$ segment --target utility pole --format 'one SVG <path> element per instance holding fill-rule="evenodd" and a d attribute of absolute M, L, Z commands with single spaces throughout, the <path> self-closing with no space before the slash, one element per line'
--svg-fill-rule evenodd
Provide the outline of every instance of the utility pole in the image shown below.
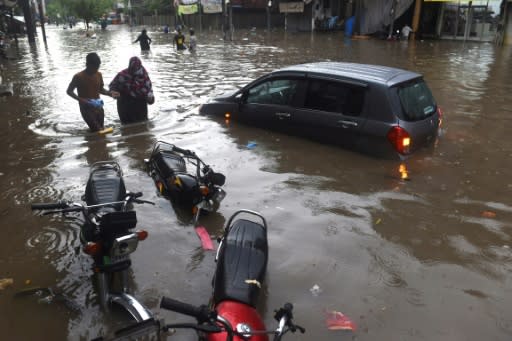
<path fill-rule="evenodd" d="M 42 3 L 43 0 L 39 0 L 38 3 L 39 12 L 40 22 L 43 38 L 43 40 L 45 44 L 47 43 L 45 31 L 45 22 L 44 24 L 45 18 Z"/>
<path fill-rule="evenodd" d="M 392 5 L 390 12 L 390 24 L 388 36 L 388 39 L 390 39 L 393 37 L 393 33 L 394 25 L 395 15 L 397 0 L 393 0 Z"/>
<path fill-rule="evenodd" d="M 222 23 L 223 39 L 226 40 L 227 40 L 227 21 L 228 23 L 227 14 L 227 0 L 222 0 Z"/>
<path fill-rule="evenodd" d="M 415 6 L 413 19 L 412 26 L 412 30 L 411 34 L 412 34 L 411 40 L 415 40 L 416 38 L 416 34 L 419 28 L 419 24 L 421 12 L 422 0 L 416 0 Z"/>
<path fill-rule="evenodd" d="M 266 5 L 267 22 L 267 31 L 270 32 L 271 28 L 271 12 L 270 12 L 272 4 L 272 0 L 268 0 L 267 7 Z"/>
<path fill-rule="evenodd" d="M 35 41 L 35 26 L 33 20 L 32 12 L 30 7 L 29 0 L 21 0 L 21 5 L 23 10 L 27 35 L 29 43 L 34 43 Z"/>

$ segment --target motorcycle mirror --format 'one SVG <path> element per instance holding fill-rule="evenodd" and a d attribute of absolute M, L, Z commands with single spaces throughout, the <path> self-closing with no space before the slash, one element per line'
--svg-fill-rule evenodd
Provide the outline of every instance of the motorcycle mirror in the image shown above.
<path fill-rule="evenodd" d="M 212 183 L 219 186 L 223 186 L 225 183 L 225 177 L 223 174 L 219 173 L 212 173 L 211 175 L 211 179 Z"/>

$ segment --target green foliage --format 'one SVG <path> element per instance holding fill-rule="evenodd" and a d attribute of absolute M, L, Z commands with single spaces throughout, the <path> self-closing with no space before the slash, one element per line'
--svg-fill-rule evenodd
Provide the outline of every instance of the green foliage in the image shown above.
<path fill-rule="evenodd" d="M 113 9 L 113 0 L 68 0 L 66 1 L 70 2 L 74 13 L 76 17 L 84 19 L 87 24 L 93 21 L 98 19 L 109 12 Z M 66 0 L 60 0 L 65 2 Z"/>
<path fill-rule="evenodd" d="M 69 16 L 74 16 L 78 18 L 82 18 L 87 24 L 98 19 L 112 11 L 114 2 L 113 0 L 54 0 L 47 4 L 47 14 L 51 17 L 56 17 L 65 18 Z"/>
<path fill-rule="evenodd" d="M 70 15 L 71 15 L 70 2 L 71 1 L 61 0 L 52 0 L 54 1 L 48 3 L 46 7 L 46 14 L 51 18 L 65 18 Z"/>

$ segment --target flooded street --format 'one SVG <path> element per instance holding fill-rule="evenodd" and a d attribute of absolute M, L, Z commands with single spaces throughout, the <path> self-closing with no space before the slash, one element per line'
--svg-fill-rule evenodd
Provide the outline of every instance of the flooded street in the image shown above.
<path fill-rule="evenodd" d="M 163 295 L 198 305 L 209 302 L 215 253 L 203 250 L 188 215 L 174 209 L 169 201 L 160 196 L 143 163 L 159 139 L 194 151 L 214 169 L 226 174 L 226 196 L 218 212 L 201 218 L 210 235 L 219 235 L 227 219 L 240 207 L 260 211 L 268 221 L 270 255 L 261 309 L 268 327 L 274 329 L 273 311 L 289 301 L 294 304 L 295 322 L 307 328 L 306 334 L 286 335 L 285 340 L 510 340 L 512 336 L 512 117 L 511 49 L 487 44 L 442 41 L 394 42 L 371 40 L 344 40 L 342 34 L 274 33 L 270 36 L 261 31 L 237 31 L 233 42 L 223 42 L 221 32 L 198 32 L 198 53 L 176 52 L 172 47 L 172 36 L 148 28 L 148 34 L 153 40 L 150 54 L 141 56 L 139 45 L 132 43 L 142 29 L 110 26 L 106 32 L 97 31 L 97 39 L 86 38 L 80 29 L 65 30 L 51 26 L 47 28 L 47 48 L 40 37 L 33 47 L 24 38 L 8 52 L 17 59 L 4 61 L 3 79 L 14 83 L 15 96 L 0 98 L 0 141 L 4 151 L 0 157 L 1 210 L 3 241 L 0 251 L 0 278 L 14 278 L 14 285 L 0 291 L 0 328 L 9 340 L 87 340 L 127 324 L 127 320 L 100 310 L 90 278 L 91 259 L 80 250 L 79 220 L 53 216 L 38 217 L 30 209 L 31 202 L 79 201 L 84 191 L 90 165 L 95 161 L 116 160 L 124 171 L 127 190 L 144 192 L 144 198 L 156 205 L 137 205 L 138 227 L 148 230 L 149 236 L 132 256 L 134 296 L 168 322 L 191 320 L 157 307 Z M 340 148 L 199 115 L 198 108 L 210 96 L 240 87 L 268 71 L 293 64 L 324 60 L 380 64 L 422 72 L 443 112 L 442 134 L 436 144 L 403 163 L 366 156 Z M 140 56 L 151 78 L 157 102 L 149 108 L 149 122 L 121 126 L 113 99 L 104 96 L 106 126 L 114 126 L 114 132 L 103 137 L 87 132 L 76 102 L 65 93 L 72 76 L 84 68 L 86 54 L 95 50 L 102 59 L 101 70 L 106 87 L 119 71 L 127 67 L 130 56 Z M 34 296 L 15 297 L 15 293 L 33 287 L 50 287 L 73 301 L 78 308 L 73 310 L 60 299 L 48 304 Z M 359 326 L 355 333 L 326 330 L 325 311 L 340 310 Z M 194 340 L 193 333 L 181 330 L 168 340 Z M 408 180 L 400 179 L 406 171 Z"/>

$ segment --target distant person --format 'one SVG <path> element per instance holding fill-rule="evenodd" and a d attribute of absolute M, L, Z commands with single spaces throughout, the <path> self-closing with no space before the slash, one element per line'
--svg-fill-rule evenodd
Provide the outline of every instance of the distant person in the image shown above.
<path fill-rule="evenodd" d="M 185 42 L 185 37 L 182 32 L 181 29 L 181 27 L 178 27 L 177 32 L 174 37 L 173 42 L 173 47 L 174 45 L 177 50 L 184 50 L 186 49 Z"/>
<path fill-rule="evenodd" d="M 406 24 L 402 29 L 401 32 L 401 37 L 402 39 L 407 41 L 409 38 L 410 33 L 413 32 L 412 28 Z"/>
<path fill-rule="evenodd" d="M 152 88 L 152 84 L 148 74 L 141 61 L 138 57 L 132 57 L 129 61 L 129 66 L 117 74 L 110 84 L 109 89 L 114 92 L 121 93 L 117 100 L 117 108 L 120 119 L 122 123 L 129 123 L 147 120 L 148 116 L 147 104 L 153 104 L 155 100 Z"/>
<path fill-rule="evenodd" d="M 133 43 L 139 42 L 140 44 L 141 51 L 149 51 L 150 49 L 150 45 L 152 41 L 150 37 L 147 34 L 147 30 L 145 29 L 143 29 L 141 33 L 138 37 Z"/>
<path fill-rule="evenodd" d="M 167 34 L 169 33 L 169 26 L 166 24 L 163 29 L 163 32 Z"/>
<path fill-rule="evenodd" d="M 102 74 L 98 71 L 101 63 L 100 57 L 95 53 L 89 53 L 86 57 L 86 68 L 82 71 L 74 75 L 67 89 L 67 94 L 71 97 L 78 101 L 80 110 L 82 117 L 89 127 L 91 131 L 96 132 L 104 129 L 104 112 L 102 102 L 99 95 L 102 94 L 115 98 L 119 96 L 119 93 L 115 91 L 107 91 L 104 86 Z M 77 88 L 77 94 L 74 93 Z"/>
<path fill-rule="evenodd" d="M 189 32 L 190 36 L 189 43 L 189 51 L 192 52 L 196 52 L 197 42 L 197 38 L 195 35 L 194 29 L 191 28 Z"/>
<path fill-rule="evenodd" d="M 7 59 L 7 56 L 5 52 L 6 46 L 7 48 L 6 38 L 2 32 L 0 32 L 0 57 L 4 59 Z"/>

